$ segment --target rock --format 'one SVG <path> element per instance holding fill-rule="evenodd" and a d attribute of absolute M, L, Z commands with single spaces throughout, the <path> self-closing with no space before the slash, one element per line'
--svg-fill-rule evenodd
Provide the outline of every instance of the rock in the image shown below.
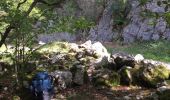
<path fill-rule="evenodd" d="M 68 56 L 69 55 L 63 54 L 57 53 L 59 54 L 53 55 L 51 55 L 50 59 L 51 57 L 51 63 L 54 64 L 54 63 L 59 64 L 64 63 L 64 62 Z"/>
<path fill-rule="evenodd" d="M 8 90 L 8 87 L 5 87 L 3 88 L 5 92 L 6 91 Z"/>
<path fill-rule="evenodd" d="M 139 54 L 137 54 L 134 58 L 134 60 L 138 63 L 142 61 L 143 59 L 144 61 L 144 59 L 143 55 Z"/>
<path fill-rule="evenodd" d="M 112 59 L 113 57 L 115 64 L 116 62 L 117 70 L 118 70 L 122 68 L 123 66 L 127 66 L 134 67 L 135 65 L 135 61 L 134 57 L 128 54 L 124 53 L 115 53 L 117 54 L 112 54 Z"/>
<path fill-rule="evenodd" d="M 89 40 L 84 43 L 78 46 L 81 48 L 90 49 L 91 49 L 92 43 L 92 42 L 93 41 Z"/>
<path fill-rule="evenodd" d="M 98 21 L 98 25 L 97 25 L 93 28 L 90 29 L 88 38 L 86 38 L 94 41 L 106 41 L 104 42 L 108 41 L 108 42 L 112 41 L 114 33 L 112 30 L 113 29 L 112 26 L 113 22 L 112 24 L 112 11 L 113 13 L 112 9 L 112 5 L 114 1 L 115 0 L 108 0 L 105 8 L 101 17 L 100 18 L 99 23 Z"/>
<path fill-rule="evenodd" d="M 76 36 L 70 33 L 65 32 L 61 32 L 61 33 L 46 34 L 40 34 L 36 37 L 38 37 L 37 40 L 38 41 L 42 41 L 40 42 L 47 43 L 57 41 L 67 41 L 72 42 L 76 40 Z"/>
<path fill-rule="evenodd" d="M 156 84 L 163 82 L 164 80 L 169 78 L 169 75 L 170 73 L 166 66 L 157 62 L 151 61 L 144 61 L 144 63 L 143 67 L 140 68 L 139 73 L 139 78 L 141 78 L 146 84 L 147 85 L 155 87 L 158 85 Z"/>
<path fill-rule="evenodd" d="M 57 70 L 55 71 L 50 73 L 50 75 L 54 77 L 55 79 L 55 83 L 54 83 L 56 88 L 62 90 L 60 89 L 65 89 L 67 87 L 71 86 L 72 82 L 73 75 L 72 74 L 70 71 L 61 71 Z"/>
<path fill-rule="evenodd" d="M 167 25 L 167 23 L 164 18 L 160 17 L 157 21 L 157 23 L 155 27 L 155 32 L 164 33 L 166 29 Z"/>
<path fill-rule="evenodd" d="M 170 87 L 166 86 L 162 86 L 158 88 L 157 87 L 157 91 L 160 93 L 161 93 L 167 90 L 170 90 Z"/>
<path fill-rule="evenodd" d="M 165 20 L 162 16 L 158 16 L 165 13 L 165 6 L 161 6 L 157 5 L 158 0 L 147 1 L 146 4 L 143 4 L 146 6 L 140 5 L 140 1 L 136 1 L 134 0 L 130 2 L 132 3 L 131 4 L 132 8 L 130 12 L 127 17 L 130 21 L 131 20 L 129 24 L 123 28 L 123 33 L 122 31 L 124 43 L 131 43 L 135 41 L 136 40 L 144 41 L 153 40 L 157 40 L 163 38 L 161 37 L 169 38 L 166 31 L 168 28 L 167 22 Z M 148 15 L 149 14 L 151 15 Z"/>
<path fill-rule="evenodd" d="M 85 52 L 84 52 L 80 51 L 82 52 L 77 52 L 75 56 L 76 58 L 76 59 L 80 60 L 80 59 L 85 57 Z"/>
<path fill-rule="evenodd" d="M 153 34 L 152 36 L 152 40 L 154 40 L 155 41 L 160 39 L 160 38 L 159 34 Z"/>
<path fill-rule="evenodd" d="M 104 8 L 103 6 L 105 1 L 103 0 L 99 1 L 91 0 L 76 0 L 77 3 L 80 9 L 81 7 L 82 10 L 84 15 L 91 19 L 95 19 L 99 17 L 102 12 Z"/>
<path fill-rule="evenodd" d="M 120 80 L 120 78 L 118 74 L 119 73 L 117 73 L 113 71 L 107 70 L 109 69 L 99 69 L 101 70 L 97 70 L 94 72 L 92 77 L 93 77 L 92 81 L 95 86 L 102 86 L 111 87 L 119 84 Z"/>
<path fill-rule="evenodd" d="M 144 98 L 143 97 L 142 95 L 136 95 L 136 100 L 140 100 Z"/>
<path fill-rule="evenodd" d="M 166 32 L 162 34 L 165 36 L 162 38 L 169 40 L 170 40 L 170 28 L 168 28 L 164 31 Z"/>
<path fill-rule="evenodd" d="M 132 74 L 130 70 L 132 69 L 132 68 L 128 66 L 125 66 L 121 68 L 118 72 L 120 76 L 120 80 L 121 84 L 126 85 L 131 85 L 133 80 L 132 78 Z"/>
<path fill-rule="evenodd" d="M 71 71 L 73 75 L 73 83 L 77 85 L 82 85 L 88 82 L 88 77 L 87 73 L 85 69 L 86 69 L 84 65 L 74 65 L 71 69 Z"/>
<path fill-rule="evenodd" d="M 42 41 L 38 41 L 39 46 L 40 45 L 42 45 L 46 44 L 46 43 Z"/>
<path fill-rule="evenodd" d="M 78 46 L 78 44 L 74 43 L 70 43 L 70 52 L 80 52 L 80 50 Z"/>
<path fill-rule="evenodd" d="M 96 43 L 92 44 L 92 48 L 91 48 L 93 52 L 95 55 L 93 55 L 97 57 L 96 62 L 96 63 L 103 64 L 107 64 L 109 62 L 110 56 L 110 55 L 105 47 L 99 42 L 94 42 Z"/>
<path fill-rule="evenodd" d="M 105 47 L 99 42 L 95 42 L 93 43 L 89 40 L 84 43 L 80 45 L 79 46 L 80 50 L 81 48 L 81 52 L 78 52 L 76 58 L 78 57 L 78 59 L 88 57 L 92 57 L 95 59 L 91 59 L 89 58 L 90 61 L 89 62 L 94 64 L 97 65 L 101 65 L 99 66 L 105 65 L 109 63 L 110 55 Z"/>
<path fill-rule="evenodd" d="M 127 96 L 122 97 L 126 100 L 131 100 L 131 97 Z"/>

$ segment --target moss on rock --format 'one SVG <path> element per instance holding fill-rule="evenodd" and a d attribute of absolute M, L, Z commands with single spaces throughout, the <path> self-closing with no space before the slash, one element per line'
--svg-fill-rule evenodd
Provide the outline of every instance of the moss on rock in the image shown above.
<path fill-rule="evenodd" d="M 170 72 L 169 71 L 166 67 L 162 65 L 157 65 L 159 66 L 152 66 L 144 68 L 143 67 L 141 71 L 140 69 L 141 77 L 145 82 L 147 82 L 148 85 L 154 86 L 158 85 L 156 84 L 159 83 L 165 80 L 166 79 L 170 78 L 169 77 Z"/>
<path fill-rule="evenodd" d="M 97 76 L 92 79 L 94 80 L 92 80 L 95 86 L 105 86 L 110 87 L 115 86 L 120 84 L 120 77 L 118 73 L 113 71 L 108 71 L 110 70 L 103 69 L 103 71 L 97 73 L 96 75 Z"/>
<path fill-rule="evenodd" d="M 66 42 L 52 42 L 47 44 L 46 44 L 37 49 L 37 52 L 42 53 L 58 53 L 56 52 L 64 53 L 68 52 L 70 49 L 70 47 L 68 43 Z"/>

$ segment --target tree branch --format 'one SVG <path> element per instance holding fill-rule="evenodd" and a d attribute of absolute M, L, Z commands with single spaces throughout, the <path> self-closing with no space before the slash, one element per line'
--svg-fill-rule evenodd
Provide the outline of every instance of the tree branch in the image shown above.
<path fill-rule="evenodd" d="M 25 1 L 21 2 L 17 5 L 17 9 L 19 9 L 21 5 L 25 3 L 27 0 L 23 0 Z"/>
<path fill-rule="evenodd" d="M 56 3 L 50 4 L 43 0 L 34 0 L 27 11 L 24 16 L 24 18 L 29 16 L 29 15 L 38 2 L 40 2 L 49 6 L 53 6 L 53 5 L 57 6 L 61 6 L 59 5 L 65 1 L 66 0 L 60 0 L 60 1 Z M 10 24 L 6 29 L 1 38 L 0 43 L 0 48 L 5 42 L 5 41 L 12 29 L 15 29 L 19 27 L 19 26 L 14 23 L 20 23 L 18 22 L 13 23 L 15 22 L 11 22 Z M 24 1 L 20 3 L 17 5 L 17 9 L 19 9 L 21 5 L 25 3 L 27 0 L 24 0 Z"/>
<path fill-rule="evenodd" d="M 11 22 L 10 24 L 6 29 L 1 38 L 0 43 L 0 47 L 4 44 L 6 39 L 11 31 L 11 30 L 16 28 L 19 27 L 12 23 L 14 22 Z M 34 0 L 34 1 L 29 8 L 25 14 L 24 17 L 27 17 L 30 13 L 32 10 L 36 5 L 39 1 L 40 0 Z M 20 2 L 18 5 L 18 8 L 21 4 Z M 16 23 L 17 23 L 17 22 L 16 21 Z"/>
<path fill-rule="evenodd" d="M 61 3 L 65 2 L 65 0 L 60 0 L 60 1 L 55 3 L 51 3 L 51 4 L 43 0 L 38 1 L 43 4 L 45 4 L 49 6 L 52 6 L 61 7 Z"/>
<path fill-rule="evenodd" d="M 13 29 L 15 28 L 11 25 L 9 25 L 6 29 L 4 33 L 1 38 L 0 44 L 0 48 L 5 42 L 6 38 L 7 38 L 9 33 L 10 33 L 12 29 Z"/>

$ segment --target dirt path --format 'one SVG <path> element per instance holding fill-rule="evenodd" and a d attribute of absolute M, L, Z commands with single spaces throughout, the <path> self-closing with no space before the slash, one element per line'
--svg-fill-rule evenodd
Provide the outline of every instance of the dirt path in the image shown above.
<path fill-rule="evenodd" d="M 155 89 L 150 89 L 135 87 L 120 86 L 109 88 L 96 88 L 90 85 L 83 85 L 83 86 L 67 89 L 62 91 L 56 95 L 54 100 L 136 100 L 138 99 L 143 100 L 147 100 L 145 99 L 149 97 L 154 91 L 155 93 Z"/>

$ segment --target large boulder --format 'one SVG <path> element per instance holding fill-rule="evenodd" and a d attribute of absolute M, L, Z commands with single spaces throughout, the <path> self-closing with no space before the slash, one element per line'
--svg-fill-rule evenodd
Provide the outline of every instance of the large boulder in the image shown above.
<path fill-rule="evenodd" d="M 144 66 L 140 68 L 138 72 L 139 77 L 145 84 L 146 85 L 156 87 L 159 83 L 163 82 L 167 79 L 169 78 L 170 72 L 167 68 L 167 66 L 162 63 L 156 62 L 157 61 L 144 60 L 143 65 Z"/>
<path fill-rule="evenodd" d="M 116 69 L 118 70 L 122 68 L 123 66 L 127 66 L 134 67 L 135 65 L 135 60 L 133 56 L 125 53 L 115 53 L 114 55 L 113 53 L 111 57 L 113 58 L 116 65 Z"/>
<path fill-rule="evenodd" d="M 110 55 L 107 50 L 100 42 L 96 42 L 92 43 L 92 41 L 88 40 L 90 41 L 87 41 L 79 46 L 80 49 L 82 50 L 81 53 L 79 52 L 80 53 L 79 56 L 81 55 L 82 58 L 83 56 L 83 55 L 90 57 L 89 60 L 90 60 L 89 63 L 92 63 L 97 65 L 101 65 L 101 66 L 109 63 Z M 91 59 L 91 57 L 93 58 L 95 59 Z"/>
<path fill-rule="evenodd" d="M 123 53 L 116 53 L 118 54 L 113 54 L 112 57 L 113 58 L 116 65 L 116 71 L 117 69 L 120 76 L 120 81 L 121 83 L 126 85 L 135 84 L 141 85 L 147 87 L 155 87 L 160 86 L 158 85 L 162 83 L 166 80 L 169 79 L 170 71 L 170 69 L 169 64 L 168 64 L 161 62 L 150 60 L 144 59 L 144 57 L 140 54 L 135 55 L 137 56 L 133 56 Z"/>

